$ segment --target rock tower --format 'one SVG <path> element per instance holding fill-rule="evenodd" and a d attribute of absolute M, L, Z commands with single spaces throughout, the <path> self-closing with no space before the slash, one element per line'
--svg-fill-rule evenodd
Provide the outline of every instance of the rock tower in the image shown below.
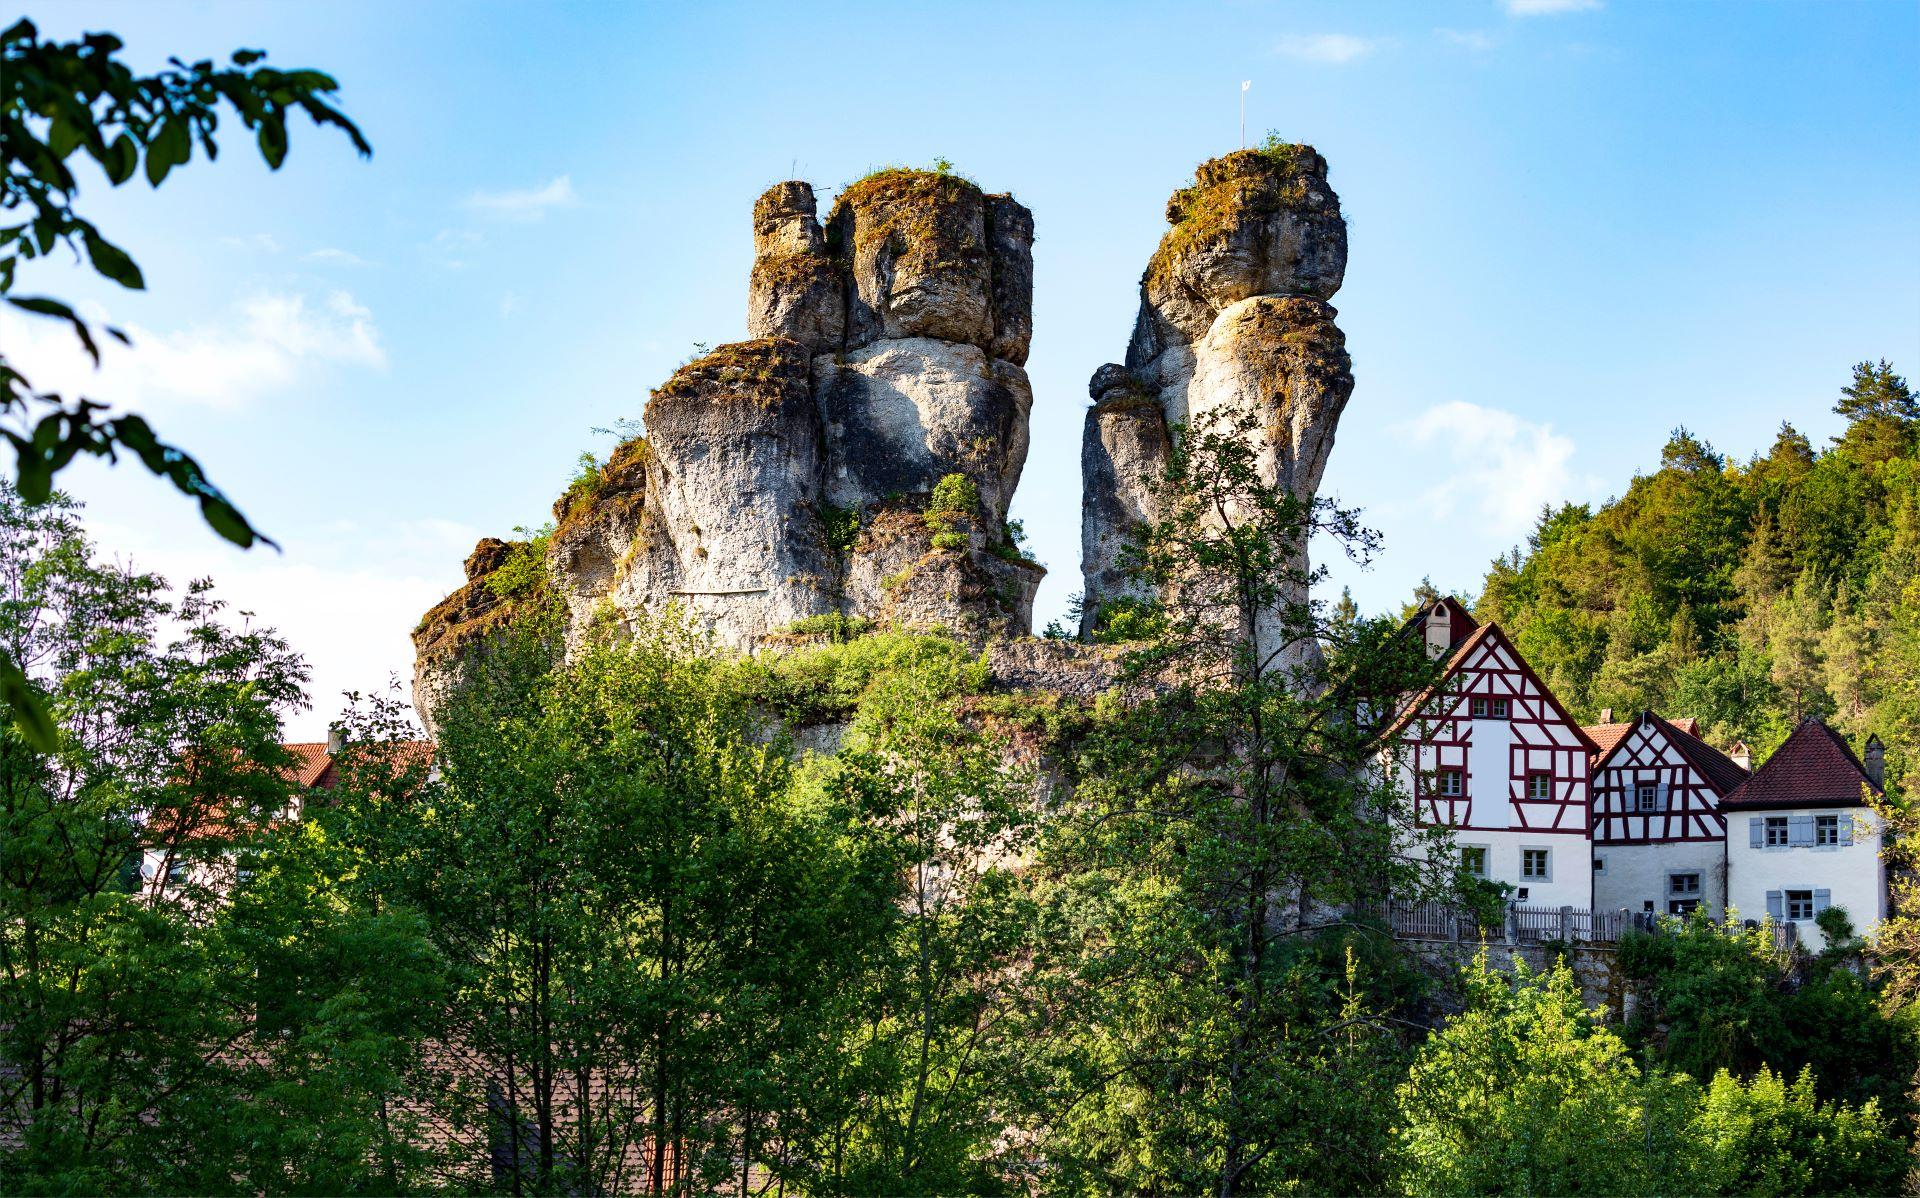
<path fill-rule="evenodd" d="M 1141 280 L 1139 312 L 1123 364 L 1108 364 L 1093 374 L 1083 440 L 1083 635 L 1090 634 L 1104 604 L 1137 590 L 1123 570 L 1122 547 L 1137 524 L 1156 518 L 1153 481 L 1164 472 L 1176 429 L 1229 409 L 1253 415 L 1259 428 L 1256 454 L 1264 480 L 1310 502 L 1317 491 L 1354 380 L 1330 299 L 1342 283 L 1347 255 L 1346 227 L 1322 157 L 1309 146 L 1280 145 L 1258 150 L 1242 150 L 1201 164 L 1191 185 L 1175 192 L 1165 209 L 1169 225 Z M 1309 644 L 1293 656 L 1311 655 Z"/>
<path fill-rule="evenodd" d="M 1031 390 L 1024 369 L 1032 331 L 1032 214 L 1008 195 L 987 195 L 969 181 L 943 173 L 886 170 L 841 192 L 822 226 L 811 186 L 797 181 L 774 185 L 754 205 L 748 341 L 721 346 L 683 367 L 651 394 L 644 411 L 645 436 L 622 444 L 599 471 L 558 500 L 546 552 L 547 586 L 568 608 L 570 641 L 605 614 L 627 619 L 677 601 L 733 648 L 754 649 L 811 617 L 843 615 L 910 627 L 941 627 L 976 643 L 1028 634 L 1034 593 L 1045 571 L 1010 544 L 1005 516 L 1027 456 Z M 416 631 L 416 703 L 425 714 L 452 658 L 506 615 L 496 574 L 513 549 L 489 538 L 468 558 L 468 584 L 428 613 Z"/>
<path fill-rule="evenodd" d="M 627 621 L 677 602 L 726 644 L 746 651 L 781 642 L 819 617 L 859 617 L 910 628 L 940 627 L 975 644 L 992 644 L 996 674 L 1012 686 L 1097 689 L 1109 673 L 1091 655 L 1029 640 L 1032 600 L 1044 571 L 1012 545 L 1005 518 L 1028 454 L 1033 215 L 1017 202 L 945 173 L 888 169 L 845 188 L 822 225 L 812 187 L 798 180 L 774 185 L 754 205 L 747 341 L 722 346 L 680 368 L 645 404 L 645 436 L 628 441 L 557 501 L 542 572 L 514 565 L 530 548 L 485 538 L 466 562 L 468 583 L 429 612 L 416 630 L 416 705 L 426 720 L 466 648 L 513 616 L 526 575 L 565 608 L 570 645 L 596 620 Z M 1168 203 L 1169 230 L 1149 264 L 1126 361 L 1095 372 L 1082 452 L 1086 633 L 1103 603 L 1129 592 L 1119 551 L 1137 523 L 1152 517 L 1154 488 L 1179 427 L 1207 412 L 1235 406 L 1259 416 L 1259 461 L 1269 480 L 1312 498 L 1353 380 L 1329 299 L 1342 283 L 1346 229 L 1321 156 L 1307 146 L 1279 146 L 1212 159 Z"/>

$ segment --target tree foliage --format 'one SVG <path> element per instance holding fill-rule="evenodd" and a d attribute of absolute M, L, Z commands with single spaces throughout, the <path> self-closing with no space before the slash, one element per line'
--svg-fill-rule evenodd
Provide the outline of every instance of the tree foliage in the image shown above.
<path fill-rule="evenodd" d="M 1807 714 L 1825 717 L 1856 741 L 1877 733 L 1888 746 L 1890 771 L 1897 780 L 1920 756 L 1920 411 L 1904 380 L 1885 362 L 1858 364 L 1835 409 L 1850 421 L 1845 434 L 1823 451 L 1786 424 L 1768 453 L 1740 462 L 1728 460 L 1682 428 L 1663 449 L 1660 469 L 1634 479 L 1623 495 L 1596 510 L 1573 504 L 1544 511 L 1525 549 L 1493 562 L 1475 611 L 1503 623 L 1543 678 L 1580 718 L 1650 707 L 1700 719 L 1709 738 L 1725 745 L 1741 739 L 1760 760 Z"/>

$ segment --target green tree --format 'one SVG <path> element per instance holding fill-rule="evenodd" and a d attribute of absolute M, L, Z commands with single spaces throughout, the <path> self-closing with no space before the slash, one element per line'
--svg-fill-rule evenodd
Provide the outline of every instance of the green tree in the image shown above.
<path fill-rule="evenodd" d="M 1850 425 L 1838 442 L 1865 459 L 1875 461 L 1912 452 L 1915 430 L 1920 428 L 1920 398 L 1916 398 L 1904 378 L 1895 373 L 1890 363 L 1883 358 L 1878 362 L 1862 362 L 1854 365 L 1852 381 L 1843 389 L 1833 411 L 1847 419 Z"/>
<path fill-rule="evenodd" d="M 822 1067 L 819 1045 L 837 1033 L 824 1019 L 850 985 L 846 971 L 866 961 L 896 880 L 844 809 L 800 800 L 785 739 L 768 740 L 738 666 L 670 616 L 623 642 L 594 641 L 564 663 L 555 659 L 555 614 L 533 603 L 474 656 L 438 714 L 436 777 L 379 776 L 344 801 L 339 831 L 389 902 L 423 912 L 429 938 L 452 971 L 454 990 L 440 1017 L 450 1051 L 428 1066 L 453 1120 L 466 1168 L 452 1183 L 528 1193 L 604 1191 L 689 1192 L 746 1184 L 752 1168 L 783 1168 L 782 1149 Z"/>
<path fill-rule="evenodd" d="M 397 1144 L 380 1154 L 371 1112 L 422 1025 L 412 1021 L 434 972 L 406 919 L 367 922 L 344 910 L 306 862 L 303 838 L 276 818 L 297 800 L 280 743 L 282 714 L 303 702 L 304 665 L 272 631 L 232 622 L 204 582 L 175 598 L 160 579 L 96 562 L 64 496 L 30 507 L 0 490 L 0 645 L 49 680 L 59 751 L 43 756 L 15 733 L 0 735 L 0 1186 L 8 1193 L 354 1191 L 405 1179 Z"/>
<path fill-rule="evenodd" d="M 141 170 L 153 188 L 192 159 L 196 143 L 210 162 L 217 154 L 219 118 L 226 109 L 250 132 L 269 168 L 278 169 L 289 150 L 288 117 L 297 112 L 341 130 L 364 156 L 372 151 L 357 127 L 332 104 L 339 84 L 319 70 L 283 70 L 264 65 L 262 50 L 237 50 L 229 67 L 172 59 L 167 70 L 142 75 L 117 58 L 124 45 L 113 33 L 90 33 L 74 43 L 44 41 L 31 21 L 22 18 L 0 34 L 0 243 L 0 299 L 21 312 L 66 322 L 97 366 L 101 334 L 128 343 L 127 334 L 110 325 L 98 330 L 61 298 L 17 293 L 22 264 L 65 249 L 103 278 L 135 291 L 146 286 L 136 261 L 78 211 L 79 181 L 69 163 L 84 151 L 112 186 L 123 185 Z M 0 431 L 15 450 L 18 493 L 30 503 L 46 502 L 60 473 L 81 453 L 117 460 L 123 450 L 199 504 L 203 517 L 217 533 L 245 548 L 265 539 L 187 453 L 161 439 L 138 413 L 111 414 L 106 404 L 38 389 L 0 348 Z M 14 663 L 0 661 L 0 694 L 34 744 L 49 750 L 53 732 L 29 684 Z"/>
<path fill-rule="evenodd" d="M 1378 1189 L 1386 1092 L 1401 1045 L 1391 1013 L 1400 974 L 1390 958 L 1362 952 L 1349 974 L 1343 953 L 1325 949 L 1390 888 L 1417 893 L 1423 857 L 1395 839 L 1401 799 L 1372 768 L 1382 722 L 1432 671 L 1416 638 L 1398 637 L 1398 621 L 1347 623 L 1327 656 L 1320 642 L 1330 623 L 1303 599 L 1311 579 L 1298 548 L 1316 526 L 1365 548 L 1372 543 L 1347 514 L 1302 501 L 1261 474 L 1253 418 L 1229 413 L 1184 428 L 1160 495 L 1162 518 L 1135 538 L 1130 566 L 1157 601 L 1132 609 L 1122 661 L 1132 689 L 1103 699 L 1072 759 L 1073 800 L 1044 824 L 1031 873 L 1037 911 L 1034 1017 L 1038 1055 L 1028 1108 L 1052 1189 L 1243 1193 L 1296 1185 L 1337 1191 Z"/>

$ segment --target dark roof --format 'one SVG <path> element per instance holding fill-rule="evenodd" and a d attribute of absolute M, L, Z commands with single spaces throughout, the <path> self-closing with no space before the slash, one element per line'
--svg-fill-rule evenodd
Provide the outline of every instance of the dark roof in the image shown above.
<path fill-rule="evenodd" d="M 1741 785 L 1722 798 L 1721 807 L 1744 809 L 1865 805 L 1869 795 L 1879 795 L 1882 789 L 1870 780 L 1856 755 L 1841 737 L 1817 718 L 1807 717 L 1772 756 Z"/>

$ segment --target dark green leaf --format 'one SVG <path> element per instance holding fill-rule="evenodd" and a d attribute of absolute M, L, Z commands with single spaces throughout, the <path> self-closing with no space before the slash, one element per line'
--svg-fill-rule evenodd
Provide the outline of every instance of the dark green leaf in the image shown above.
<path fill-rule="evenodd" d="M 258 144 L 263 158 L 271 169 L 278 169 L 284 161 L 288 149 L 283 114 L 277 111 L 262 118 L 257 137 Z"/>
<path fill-rule="evenodd" d="M 105 168 L 110 181 L 116 186 L 123 183 L 132 176 L 138 165 L 139 159 L 139 146 L 131 135 L 123 132 L 112 144 Z"/>
<path fill-rule="evenodd" d="M 0 649 L 0 698 L 10 710 L 15 727 L 34 749 L 51 754 L 57 747 L 57 732 L 46 705 L 45 701 L 10 655 Z"/>
<path fill-rule="evenodd" d="M 106 277 L 129 289 L 144 290 L 144 278 L 138 267 L 126 253 L 89 228 L 83 232 L 83 236 L 90 258 L 96 270 Z"/>

